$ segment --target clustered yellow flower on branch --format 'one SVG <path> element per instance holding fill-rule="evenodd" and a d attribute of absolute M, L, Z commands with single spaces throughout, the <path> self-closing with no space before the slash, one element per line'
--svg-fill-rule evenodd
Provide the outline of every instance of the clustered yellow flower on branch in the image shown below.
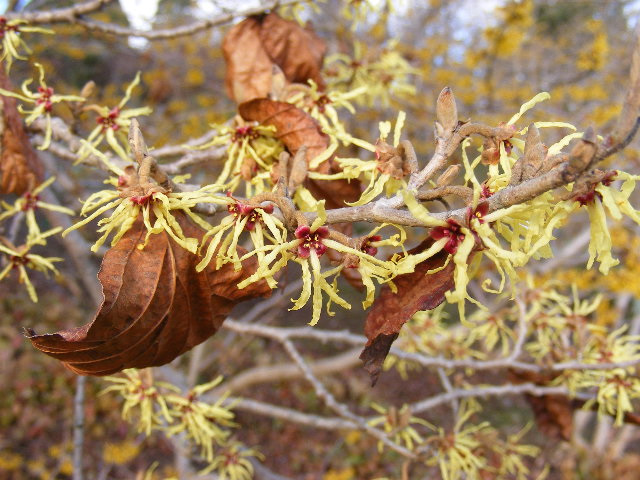
<path fill-rule="evenodd" d="M 247 447 L 233 438 L 231 429 L 238 426 L 233 422 L 232 404 L 227 401 L 227 394 L 218 397 L 213 404 L 202 399 L 205 394 L 221 384 L 223 379 L 219 377 L 210 382 L 199 385 L 184 393 L 172 384 L 154 380 L 151 369 L 141 370 L 128 369 L 124 371 L 122 376 L 104 378 L 112 384 L 101 393 L 118 392 L 123 398 L 122 416 L 126 420 L 137 425 L 138 431 L 148 436 L 154 431 L 161 431 L 170 436 L 183 436 L 196 447 L 200 447 L 200 455 L 207 465 L 199 474 L 204 475 L 215 471 L 221 478 L 250 479 L 253 475 L 253 467 L 248 457 L 263 457 L 258 451 Z"/>

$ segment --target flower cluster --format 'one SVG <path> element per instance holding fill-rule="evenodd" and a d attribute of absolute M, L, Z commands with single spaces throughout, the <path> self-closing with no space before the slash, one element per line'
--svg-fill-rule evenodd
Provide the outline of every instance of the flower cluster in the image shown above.
<path fill-rule="evenodd" d="M 131 119 L 143 115 L 147 115 L 151 113 L 150 107 L 144 107 L 129 109 L 124 108 L 127 103 L 131 98 L 134 89 L 140 82 L 140 71 L 126 89 L 125 95 L 116 107 L 110 108 L 106 106 L 96 105 L 87 105 L 84 109 L 88 111 L 93 111 L 98 115 L 96 119 L 97 124 L 87 137 L 87 144 L 84 144 L 78 152 L 78 161 L 80 162 L 88 157 L 93 151 L 90 147 L 97 147 L 105 140 L 117 155 L 126 162 L 130 162 L 130 159 L 126 152 L 128 143 L 127 138 L 127 133 L 131 123 Z"/>
<path fill-rule="evenodd" d="M 129 369 L 123 372 L 124 377 L 104 377 L 113 384 L 104 389 L 102 393 L 118 392 L 124 399 L 122 415 L 125 420 L 136 423 L 140 432 L 150 435 L 152 431 L 159 430 L 170 436 L 184 434 L 188 440 L 200 448 L 202 458 L 208 463 L 201 475 L 215 471 L 222 478 L 236 479 L 251 478 L 252 467 L 246 457 L 253 456 L 260 456 L 259 452 L 247 448 L 231 438 L 231 429 L 236 426 L 233 420 L 234 414 L 226 404 L 227 394 L 218 397 L 214 403 L 209 403 L 200 398 L 222 383 L 222 377 L 195 387 L 185 394 L 172 384 L 153 380 L 150 369 L 144 370 Z"/>
<path fill-rule="evenodd" d="M 344 89 L 353 91 L 361 87 L 367 88 L 364 93 L 355 98 L 355 101 L 371 107 L 376 103 L 388 108 L 393 97 L 410 97 L 416 94 L 415 86 L 410 83 L 410 75 L 418 73 L 399 52 L 396 47 L 397 42 L 391 41 L 388 46 L 381 51 L 368 50 L 367 46 L 363 43 L 356 41 L 353 46 L 353 57 L 342 53 L 331 55 L 325 61 L 325 72 L 330 89 Z"/>
<path fill-rule="evenodd" d="M 39 85 L 36 91 L 30 91 L 27 87 L 32 83 L 33 79 L 28 79 L 22 84 L 21 88 L 22 94 L 16 93 L 0 88 L 0 94 L 16 98 L 24 102 L 34 104 L 33 110 L 24 110 L 21 104 L 18 108 L 21 113 L 27 115 L 25 119 L 26 125 L 30 125 L 39 117 L 44 116 L 46 123 L 45 137 L 43 143 L 38 148 L 43 151 L 48 148 L 50 144 L 52 135 L 51 118 L 51 114 L 54 104 L 62 102 L 84 102 L 85 98 L 75 95 L 65 95 L 55 94 L 53 88 L 47 85 L 44 79 L 44 68 L 38 63 L 34 63 L 39 72 Z"/>
<path fill-rule="evenodd" d="M 24 193 L 21 197 L 17 198 L 12 205 L 0 200 L 0 205 L 5 210 L 0 213 L 0 221 L 17 215 L 24 214 L 28 229 L 27 240 L 39 237 L 41 235 L 41 231 L 36 219 L 35 211 L 40 208 L 63 213 L 69 215 L 73 215 L 74 211 L 68 208 L 42 201 L 40 197 L 41 192 L 55 181 L 55 177 L 51 177 L 32 190 Z"/>
<path fill-rule="evenodd" d="M 227 145 L 227 156 L 222 171 L 214 183 L 234 192 L 243 180 L 246 188 L 245 195 L 250 196 L 271 190 L 270 170 L 272 166 L 277 160 L 284 147 L 275 135 L 275 128 L 271 126 L 265 126 L 252 123 L 247 123 L 237 117 L 232 121 L 222 125 L 211 125 L 218 134 L 210 141 L 196 148 L 202 149 Z"/>
<path fill-rule="evenodd" d="M 1 237 L 0 238 L 0 252 L 5 256 L 6 264 L 0 272 L 0 281 L 4 280 L 15 269 L 18 273 L 18 279 L 19 283 L 24 284 L 31 299 L 34 303 L 38 301 L 37 293 L 28 275 L 27 269 L 35 270 L 46 274 L 50 272 L 56 275 L 60 274 L 53 264 L 64 259 L 57 257 L 45 257 L 31 253 L 31 249 L 36 245 L 46 245 L 45 239 L 60 232 L 62 228 L 58 227 L 53 229 L 43 232 L 31 236 L 24 245 L 17 247 Z"/>
<path fill-rule="evenodd" d="M 391 263 L 379 260 L 369 253 L 377 253 L 377 246 L 389 244 L 399 245 L 400 234 L 385 241 L 376 239 L 375 231 L 364 239 L 359 249 L 341 242 L 324 224 L 326 217 L 323 201 L 318 203 L 318 216 L 311 225 L 301 224 L 296 228 L 293 239 L 265 246 L 248 253 L 247 257 L 263 251 L 267 252 L 261 261 L 257 271 L 238 285 L 239 289 L 264 278 L 273 289 L 277 284 L 275 275 L 291 261 L 298 263 L 301 267 L 303 284 L 300 296 L 295 301 L 291 310 L 299 310 L 311 299 L 313 309 L 310 324 L 315 325 L 319 319 L 323 304 L 322 293 L 326 294 L 329 300 L 327 304 L 327 314 L 332 315 L 331 304 L 335 303 L 346 309 L 350 309 L 351 305 L 339 296 L 336 277 L 344 267 L 356 268 L 361 275 L 363 283 L 368 291 L 364 304 L 365 308 L 372 303 L 375 290 L 374 280 L 382 283 L 391 278 L 393 272 Z M 323 272 L 320 259 L 329 248 L 344 255 L 345 261 L 336 267 Z"/>

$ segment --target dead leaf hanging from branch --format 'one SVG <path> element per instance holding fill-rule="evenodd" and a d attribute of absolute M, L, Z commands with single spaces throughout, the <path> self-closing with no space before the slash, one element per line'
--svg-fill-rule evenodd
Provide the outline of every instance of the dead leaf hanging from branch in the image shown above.
<path fill-rule="evenodd" d="M 103 287 L 104 301 L 92 322 L 81 327 L 43 335 L 29 331 L 28 336 L 36 348 L 61 361 L 74 372 L 85 375 L 103 375 L 112 374 L 126 368 L 141 368 L 165 364 L 207 339 L 216 332 L 233 306 L 242 301 L 257 297 L 269 295 L 271 291 L 265 282 L 259 282 L 240 290 L 235 285 L 256 271 L 257 265 L 255 259 L 244 262 L 242 271 L 234 271 L 232 264 L 226 264 L 216 271 L 212 266 L 199 273 L 194 270 L 199 258 L 180 247 L 164 232 L 152 235 L 143 251 L 137 248 L 144 239 L 147 230 L 140 218 L 115 246 L 106 253 L 98 277 Z M 203 233 L 182 215 L 175 215 L 186 236 L 201 238 Z"/>
<path fill-rule="evenodd" d="M 381 372 L 382 366 L 392 344 L 397 337 L 402 327 L 417 311 L 434 309 L 445 300 L 445 293 L 454 287 L 454 277 L 455 263 L 450 261 L 442 270 L 431 274 L 426 274 L 430 270 L 442 267 L 446 261 L 448 253 L 443 250 L 432 257 L 416 265 L 415 271 L 411 273 L 400 275 L 393 280 L 397 288 L 397 293 L 393 293 L 388 286 L 384 286 L 375 301 L 366 319 L 365 326 L 365 332 L 368 342 L 360 356 L 365 368 L 371 376 L 372 384 L 376 383 Z M 429 239 L 409 252 L 413 254 L 426 250 L 433 242 Z"/>
<path fill-rule="evenodd" d="M 21 195 L 37 186 L 43 180 L 43 167 L 35 151 L 30 143 L 17 108 L 16 99 L 0 95 L 0 193 Z M 0 88 L 12 91 L 13 87 L 5 73 L 3 68 L 0 68 Z"/>
<path fill-rule="evenodd" d="M 300 27 L 297 23 L 283 19 L 273 12 L 265 16 L 249 17 L 232 28 L 225 37 L 222 48 L 227 68 L 225 80 L 227 92 L 232 99 L 239 103 L 258 98 L 267 97 L 272 88 L 273 65 L 277 65 L 282 70 L 288 82 L 305 84 L 310 80 L 315 81 L 321 89 L 325 87 L 320 72 L 326 50 L 326 44 L 311 30 Z"/>

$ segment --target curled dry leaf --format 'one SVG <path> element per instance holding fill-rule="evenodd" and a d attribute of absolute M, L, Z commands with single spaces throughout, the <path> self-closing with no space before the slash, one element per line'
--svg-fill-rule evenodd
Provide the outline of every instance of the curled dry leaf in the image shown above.
<path fill-rule="evenodd" d="M 271 89 L 272 63 L 268 55 L 262 46 L 260 35 L 261 25 L 255 17 L 250 17 L 233 27 L 224 38 L 222 48 L 224 57 L 227 67 L 225 81 L 227 92 L 230 97 L 239 103 L 255 98 L 266 97 Z"/>
<path fill-rule="evenodd" d="M 270 294 L 270 288 L 263 281 L 241 289 L 236 288 L 237 283 L 254 273 L 257 267 L 255 259 L 244 262 L 242 270 L 235 272 L 232 264 L 227 264 L 216 271 L 212 266 L 199 273 L 194 268 L 200 259 L 179 246 L 164 232 L 152 235 L 143 251 L 136 247 L 144 240 L 147 231 L 140 217 L 136 223 L 113 248 L 106 253 L 98 276 L 103 288 L 104 300 L 93 321 L 86 325 L 52 334 L 37 335 L 32 331 L 28 331 L 28 337 L 36 348 L 61 361 L 74 372 L 85 375 L 105 375 L 114 373 L 126 368 L 141 368 L 165 364 L 207 339 L 216 332 L 233 306 L 242 301 Z M 186 236 L 202 238 L 202 231 L 182 215 L 175 215 Z"/>
<path fill-rule="evenodd" d="M 0 193 L 21 195 L 37 186 L 43 180 L 43 167 L 27 136 L 16 105 L 16 99 L 0 95 Z M 6 90 L 14 89 L 5 73 L 4 69 L 0 68 L 0 87 Z"/>
<path fill-rule="evenodd" d="M 442 251 L 417 265 L 414 272 L 400 275 L 393 280 L 397 288 L 397 293 L 393 293 L 389 287 L 385 285 L 376 299 L 366 319 L 365 326 L 365 331 L 368 341 L 360 357 L 364 364 L 364 368 L 369 372 L 373 386 L 377 382 L 382 366 L 392 344 L 397 337 L 401 328 L 417 311 L 430 310 L 438 306 L 444 301 L 446 292 L 454 287 L 454 262 L 449 262 L 445 268 L 432 274 L 426 274 L 430 270 L 441 267 L 446 261 L 448 255 L 446 251 Z M 429 239 L 409 252 L 413 254 L 419 253 L 430 247 L 433 240 Z"/>
<path fill-rule="evenodd" d="M 228 94 L 239 103 L 266 96 L 272 91 L 273 65 L 277 65 L 289 82 L 306 83 L 310 79 L 316 82 L 322 89 L 324 85 L 320 72 L 326 49 L 325 43 L 313 31 L 300 27 L 297 23 L 283 19 L 273 12 L 267 15 L 249 17 L 232 28 L 225 37 L 223 43 L 223 52 L 227 67 L 225 82 Z"/>
<path fill-rule="evenodd" d="M 308 80 L 312 80 L 323 90 L 324 82 L 321 76 L 321 70 L 325 53 L 327 49 L 325 42 L 309 28 L 302 28 L 296 22 L 287 20 L 272 12 L 267 15 L 262 19 L 260 33 L 263 47 L 273 62 L 281 68 L 289 82 L 306 84 Z"/>

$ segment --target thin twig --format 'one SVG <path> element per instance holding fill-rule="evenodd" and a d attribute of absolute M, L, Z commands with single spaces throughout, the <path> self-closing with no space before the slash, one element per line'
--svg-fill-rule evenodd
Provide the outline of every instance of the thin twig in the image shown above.
<path fill-rule="evenodd" d="M 220 15 L 207 20 L 200 20 L 187 25 L 165 29 L 151 30 L 149 31 L 129 28 L 118 25 L 100 22 L 91 19 L 81 18 L 74 19 L 73 23 L 79 24 L 88 30 L 119 36 L 127 37 L 131 36 L 144 38 L 148 40 L 163 40 L 192 35 L 230 22 L 236 18 L 257 15 L 280 6 L 290 5 L 300 3 L 305 0 L 271 0 L 259 6 L 231 13 Z"/>
<path fill-rule="evenodd" d="M 76 376 L 76 391 L 74 401 L 73 444 L 73 480 L 83 480 L 83 458 L 85 418 L 84 404 L 86 380 L 86 376 Z"/>
<path fill-rule="evenodd" d="M 69 7 L 45 11 L 11 13 L 7 15 L 7 19 L 19 19 L 31 24 L 71 23 L 75 23 L 79 16 L 89 14 L 97 11 L 114 0 L 91 0 L 86 2 Z"/>

